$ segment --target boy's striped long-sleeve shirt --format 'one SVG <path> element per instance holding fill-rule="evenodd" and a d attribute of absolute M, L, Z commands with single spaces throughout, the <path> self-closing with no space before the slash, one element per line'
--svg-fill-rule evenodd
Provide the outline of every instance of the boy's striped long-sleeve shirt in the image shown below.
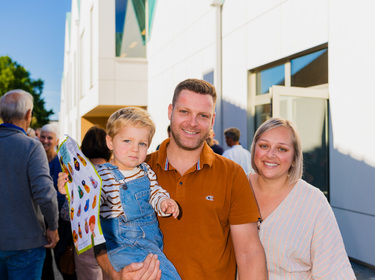
<path fill-rule="evenodd" d="M 124 214 L 124 212 L 121 203 L 119 192 L 120 183 L 115 180 L 112 175 L 110 171 L 103 165 L 97 165 L 96 168 L 98 173 L 101 177 L 102 181 L 102 184 L 100 213 L 102 217 L 107 219 L 112 218 L 116 218 Z M 158 184 L 155 172 L 152 170 L 148 164 L 144 163 L 147 168 L 147 175 L 150 181 L 150 200 L 149 202 L 155 210 L 159 216 L 168 216 L 171 214 L 165 214 L 161 211 L 160 207 L 160 203 L 165 199 L 170 198 L 169 193 L 165 190 Z M 125 177 L 125 183 L 130 181 L 145 176 L 145 171 L 141 167 L 137 167 L 130 171 L 126 171 L 120 170 Z"/>

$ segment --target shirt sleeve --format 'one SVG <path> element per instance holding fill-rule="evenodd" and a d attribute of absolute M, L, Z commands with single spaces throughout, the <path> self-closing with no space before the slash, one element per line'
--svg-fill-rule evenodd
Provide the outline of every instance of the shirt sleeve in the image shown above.
<path fill-rule="evenodd" d="M 46 155 L 42 145 L 39 142 L 35 147 L 30 156 L 28 163 L 28 169 L 27 171 L 30 183 L 30 188 L 33 199 L 39 206 L 44 217 L 47 222 L 49 230 L 55 231 L 58 227 L 58 213 L 57 194 L 55 189 L 53 183 L 52 179 L 49 173 L 49 167 Z"/>
<path fill-rule="evenodd" d="M 160 186 L 157 181 L 157 177 L 155 173 L 148 164 L 144 163 L 147 168 L 147 175 L 150 181 L 150 191 L 151 189 L 150 196 L 150 200 L 149 202 L 152 206 L 158 215 L 159 216 L 169 216 L 172 214 L 166 214 L 161 211 L 161 202 L 166 199 L 170 198 L 170 197 L 169 193 Z"/>
<path fill-rule="evenodd" d="M 311 243 L 311 253 L 312 273 L 313 279 L 332 280 L 350 280 L 355 279 L 354 273 L 351 266 L 347 255 L 339 228 L 333 212 L 331 208 L 323 194 L 321 194 L 323 202 L 321 204 L 319 208 Z"/>
<path fill-rule="evenodd" d="M 233 180 L 231 198 L 231 206 L 229 218 L 229 223 L 232 225 L 249 223 L 253 222 L 257 222 L 260 216 L 257 203 L 246 174 L 240 166 L 236 164 L 236 165 L 233 175 Z"/>

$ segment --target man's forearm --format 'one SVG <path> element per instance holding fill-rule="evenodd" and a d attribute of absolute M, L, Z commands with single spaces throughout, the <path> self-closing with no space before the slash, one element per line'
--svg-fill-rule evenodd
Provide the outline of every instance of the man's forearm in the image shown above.
<path fill-rule="evenodd" d="M 243 224 L 237 225 L 231 225 L 230 230 L 231 228 L 232 239 L 234 247 L 236 259 L 238 270 L 238 275 L 240 280 L 251 280 L 255 279 L 264 280 L 268 279 L 265 255 L 263 247 L 260 242 L 257 230 L 257 225 L 254 221 L 254 223 Z"/>
<path fill-rule="evenodd" d="M 250 279 L 268 279 L 268 276 L 266 263 L 261 251 L 259 251 L 260 256 L 249 258 L 244 258 L 243 260 L 239 260 L 238 267 L 238 278 L 239 280 Z"/>

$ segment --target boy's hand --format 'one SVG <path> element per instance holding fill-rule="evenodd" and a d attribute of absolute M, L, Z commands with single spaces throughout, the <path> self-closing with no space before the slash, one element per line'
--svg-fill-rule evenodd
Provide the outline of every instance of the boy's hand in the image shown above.
<path fill-rule="evenodd" d="M 177 203 L 172 199 L 166 199 L 162 201 L 160 205 L 161 209 L 162 212 L 168 214 L 172 214 L 174 218 L 177 218 L 179 214 L 179 207 Z"/>
<path fill-rule="evenodd" d="M 60 172 L 58 175 L 58 179 L 57 183 L 58 191 L 62 194 L 66 195 L 67 194 L 65 189 L 65 185 L 68 180 L 68 175 L 66 173 Z"/>

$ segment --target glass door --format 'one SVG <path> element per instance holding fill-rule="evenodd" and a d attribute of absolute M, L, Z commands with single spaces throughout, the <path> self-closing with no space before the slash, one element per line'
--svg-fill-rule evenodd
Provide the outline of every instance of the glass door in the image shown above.
<path fill-rule="evenodd" d="M 272 97 L 272 116 L 292 120 L 297 126 L 301 137 L 304 160 L 304 172 L 303 178 L 309 183 L 321 189 L 328 198 L 329 175 L 329 162 L 328 137 L 329 133 L 328 120 L 329 109 L 328 104 L 328 88 L 319 89 L 278 86 L 272 86 L 270 89 L 270 94 Z"/>

